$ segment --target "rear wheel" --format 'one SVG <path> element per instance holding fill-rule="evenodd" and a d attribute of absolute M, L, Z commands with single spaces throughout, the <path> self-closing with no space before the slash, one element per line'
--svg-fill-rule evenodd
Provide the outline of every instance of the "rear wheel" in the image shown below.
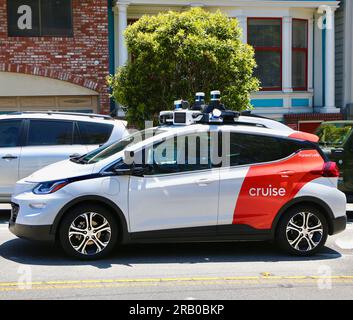
<path fill-rule="evenodd" d="M 328 228 L 327 221 L 323 213 L 317 208 L 313 206 L 304 206 L 295 207 L 286 212 L 280 221 L 277 229 L 276 240 L 280 247 L 291 254 L 302 256 L 308 256 L 316 253 L 325 245 L 328 235 Z"/>
<path fill-rule="evenodd" d="M 110 253 L 117 243 L 118 235 L 118 226 L 111 212 L 102 206 L 96 205 L 83 205 L 74 208 L 66 214 L 61 224 L 59 232 L 60 240 L 61 245 L 65 252 L 74 257 L 87 260 L 99 259 Z"/>

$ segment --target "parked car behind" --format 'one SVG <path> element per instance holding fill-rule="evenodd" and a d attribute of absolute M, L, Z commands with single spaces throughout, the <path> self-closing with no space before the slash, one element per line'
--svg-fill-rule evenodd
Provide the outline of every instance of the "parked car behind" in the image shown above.
<path fill-rule="evenodd" d="M 114 119 L 108 116 L 89 114 L 50 112 L 23 112 L 4 115 L 0 115 L 0 202 L 9 202 L 15 185 L 16 181 L 27 176 L 37 170 L 55 162 L 77 156 L 81 156 L 89 152 L 103 144 L 119 140 L 128 134 L 126 127 L 126 122 Z"/>
<path fill-rule="evenodd" d="M 334 121 L 330 122 L 323 122 L 316 132 L 320 139 L 319 143 L 324 152 L 330 159 L 338 164 L 340 172 L 340 177 L 338 186 L 340 190 L 346 193 L 349 202 L 353 202 L 353 121 Z"/>

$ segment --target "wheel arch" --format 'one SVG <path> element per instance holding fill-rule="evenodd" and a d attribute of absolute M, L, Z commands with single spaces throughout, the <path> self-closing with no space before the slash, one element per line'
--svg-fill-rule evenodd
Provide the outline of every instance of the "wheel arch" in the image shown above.
<path fill-rule="evenodd" d="M 305 197 L 300 197 L 292 199 L 291 201 L 287 203 L 280 209 L 275 218 L 272 224 L 272 237 L 275 238 L 277 227 L 280 220 L 285 213 L 289 210 L 297 206 L 302 205 L 307 205 L 314 206 L 323 212 L 327 220 L 329 231 L 329 235 L 333 235 L 333 225 L 334 215 L 332 209 L 325 202 L 320 199 L 314 197 L 308 196 L 303 196 Z"/>
<path fill-rule="evenodd" d="M 64 206 L 58 213 L 51 228 L 51 232 L 55 237 L 57 239 L 58 232 L 63 218 L 68 211 L 73 208 L 77 206 L 82 204 L 93 203 L 101 205 L 110 210 L 114 215 L 117 220 L 121 235 L 120 239 L 122 242 L 126 242 L 128 238 L 128 227 L 127 223 L 126 218 L 121 209 L 112 201 L 106 198 L 99 196 L 82 196 L 71 201 Z"/>

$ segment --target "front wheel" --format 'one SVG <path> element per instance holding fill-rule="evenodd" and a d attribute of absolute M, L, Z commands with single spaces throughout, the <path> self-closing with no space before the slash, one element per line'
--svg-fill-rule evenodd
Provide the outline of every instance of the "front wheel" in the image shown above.
<path fill-rule="evenodd" d="M 283 215 L 279 223 L 277 230 L 276 239 L 279 246 L 286 251 L 291 254 L 302 256 L 309 256 L 318 252 L 325 244 L 328 236 L 328 227 L 326 217 L 316 207 L 308 206 L 298 206 L 291 209 Z"/>
<path fill-rule="evenodd" d="M 98 205 L 82 205 L 74 208 L 66 214 L 61 224 L 59 231 L 60 242 L 62 247 L 67 254 L 80 259 L 91 260 L 101 258 L 107 255 L 116 245 L 118 238 L 118 227 L 115 219 L 110 211 L 103 207 Z"/>

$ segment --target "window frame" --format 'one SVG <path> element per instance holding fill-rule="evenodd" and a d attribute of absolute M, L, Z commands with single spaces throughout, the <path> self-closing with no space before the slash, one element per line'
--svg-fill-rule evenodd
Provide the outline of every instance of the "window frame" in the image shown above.
<path fill-rule="evenodd" d="M 291 62 L 293 67 L 293 54 L 295 52 L 304 52 L 305 54 L 305 86 L 303 87 L 296 87 L 292 86 L 293 91 L 307 91 L 308 89 L 308 76 L 309 58 L 309 54 L 308 56 L 309 50 L 309 19 L 293 18 L 292 21 L 305 21 L 306 23 L 306 33 L 307 31 L 306 38 L 306 48 L 294 48 L 293 45 L 293 41 L 292 44 L 292 49 L 291 47 L 292 53 L 292 60 Z M 292 80 L 293 78 L 293 68 L 292 69 Z M 293 32 L 293 24 L 292 22 L 292 34 Z"/>
<path fill-rule="evenodd" d="M 283 18 L 281 17 L 248 17 L 247 20 L 247 32 L 249 35 L 249 24 L 250 20 L 276 20 L 280 21 L 280 47 L 268 47 L 264 46 L 257 47 L 259 46 L 253 46 L 256 55 L 256 51 L 271 52 L 279 52 L 280 54 L 280 83 L 281 83 L 280 87 L 261 87 L 260 91 L 282 91 L 283 89 Z M 249 41 L 246 42 L 251 45 Z"/>

